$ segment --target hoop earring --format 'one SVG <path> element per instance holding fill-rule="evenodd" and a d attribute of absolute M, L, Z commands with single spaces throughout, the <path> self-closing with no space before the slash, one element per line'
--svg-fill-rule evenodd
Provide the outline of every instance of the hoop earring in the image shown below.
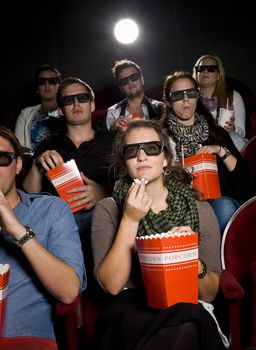
<path fill-rule="evenodd" d="M 165 176 L 169 176 L 171 174 L 171 170 L 167 168 L 166 168 L 162 170 L 162 172 Z"/>

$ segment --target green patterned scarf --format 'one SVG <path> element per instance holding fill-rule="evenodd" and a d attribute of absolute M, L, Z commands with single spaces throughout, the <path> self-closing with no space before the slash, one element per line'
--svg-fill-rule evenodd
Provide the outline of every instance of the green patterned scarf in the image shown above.
<path fill-rule="evenodd" d="M 209 126 L 207 121 L 205 117 L 196 113 L 195 114 L 195 121 L 193 125 L 185 125 L 180 123 L 178 119 L 173 113 L 168 116 L 167 126 L 171 133 L 174 141 L 176 144 L 176 148 L 177 158 L 180 159 L 182 158 L 182 148 L 183 146 L 184 158 L 195 154 L 202 145 L 209 137 Z"/>
<path fill-rule="evenodd" d="M 137 236 L 141 236 L 165 232 L 169 231 L 172 227 L 179 226 L 190 226 L 194 232 L 198 232 L 199 228 L 199 221 L 198 212 L 195 199 L 190 189 L 180 182 L 174 180 L 170 180 L 167 186 L 168 190 L 167 202 L 168 208 L 156 214 L 150 209 L 147 214 L 140 222 Z M 122 210 L 127 192 L 131 185 L 131 181 L 121 178 L 115 184 L 113 192 L 113 197 L 122 212 Z"/>

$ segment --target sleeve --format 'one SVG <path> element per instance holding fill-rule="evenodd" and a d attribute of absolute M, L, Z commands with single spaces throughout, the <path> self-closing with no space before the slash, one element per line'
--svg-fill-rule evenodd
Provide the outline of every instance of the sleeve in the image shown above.
<path fill-rule="evenodd" d="M 35 150 L 34 154 L 34 158 L 36 158 L 44 152 L 48 150 L 54 149 L 55 148 L 49 140 L 43 140 L 37 147 Z"/>
<path fill-rule="evenodd" d="M 107 111 L 106 120 L 106 125 L 108 130 L 110 130 L 113 125 L 114 125 L 120 114 L 120 108 L 109 107 Z"/>
<path fill-rule="evenodd" d="M 80 291 L 82 292 L 86 287 L 86 276 L 83 255 L 80 238 L 78 232 L 78 228 L 73 215 L 68 205 L 61 199 L 54 197 L 47 196 L 48 200 L 51 200 L 50 205 L 44 205 L 47 211 L 44 215 L 45 219 L 45 227 L 49 222 L 49 229 L 47 243 L 47 248 L 51 253 L 71 266 L 75 271 L 80 281 Z"/>
<path fill-rule="evenodd" d="M 228 148 L 231 153 L 237 160 L 236 166 L 233 171 L 229 172 L 223 163 L 223 161 L 218 157 L 217 161 L 218 163 L 219 172 L 222 173 L 225 178 L 225 182 L 228 182 L 230 187 L 232 188 L 233 196 L 237 200 L 242 203 L 251 197 L 252 190 L 250 184 L 250 177 L 248 168 L 246 163 L 243 157 L 234 144 L 229 134 L 225 129 L 221 128 L 221 132 L 220 136 L 221 138 L 221 145 Z"/>
<path fill-rule="evenodd" d="M 244 137 L 245 135 L 245 107 L 243 99 L 241 95 L 236 91 L 234 91 L 233 94 L 233 105 L 235 121 L 235 128 L 236 126 L 235 132 L 241 136 Z"/>
<path fill-rule="evenodd" d="M 17 119 L 15 126 L 15 134 L 19 141 L 22 146 L 27 147 L 27 146 L 25 143 L 25 129 L 26 125 L 25 114 L 25 110 L 23 109 Z"/>
<path fill-rule="evenodd" d="M 94 209 L 93 213 L 91 229 L 91 234 L 92 250 L 94 265 L 94 274 L 97 281 L 98 281 L 98 270 L 101 263 L 104 258 L 108 252 L 112 245 L 117 231 L 118 223 L 118 208 L 114 200 L 110 198 L 106 198 L 97 203 Z"/>
<path fill-rule="evenodd" d="M 215 272 L 219 274 L 221 273 L 221 259 L 220 246 L 221 242 L 220 231 L 218 221 L 216 216 L 214 212 L 209 203 L 205 202 L 197 202 L 198 211 L 199 215 L 199 227 L 200 231 L 199 238 L 199 258 L 203 260 L 206 263 L 207 269 Z"/>

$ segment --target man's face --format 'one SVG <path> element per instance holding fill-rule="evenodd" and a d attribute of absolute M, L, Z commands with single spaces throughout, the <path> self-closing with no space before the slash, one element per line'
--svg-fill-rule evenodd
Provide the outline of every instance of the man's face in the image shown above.
<path fill-rule="evenodd" d="M 68 125 L 78 125 L 91 124 L 91 112 L 93 112 L 95 108 L 95 104 L 86 97 L 88 93 L 86 87 L 79 83 L 73 83 L 63 89 L 61 97 L 62 99 L 62 103 L 66 104 L 61 107 L 62 112 L 66 120 Z M 67 105 L 65 101 L 69 101 Z"/>
<path fill-rule="evenodd" d="M 16 186 L 15 181 L 16 175 L 20 172 L 22 165 L 22 161 L 20 157 L 12 159 L 9 165 L 1 165 L 0 163 L 0 190 L 5 194 L 3 195 L 8 196 L 12 191 L 16 191 Z M 4 138 L 0 136 L 0 151 L 3 152 L 14 152 L 14 151 L 13 147 L 9 141 Z"/>
<path fill-rule="evenodd" d="M 56 96 L 59 85 L 59 81 L 57 76 L 56 73 L 50 70 L 46 70 L 41 72 L 38 78 L 37 85 L 39 94 L 42 101 L 52 101 L 56 100 Z"/>
<path fill-rule="evenodd" d="M 132 99 L 142 95 L 143 93 L 144 78 L 143 77 L 138 70 L 134 67 L 128 67 L 123 70 L 119 75 L 118 82 L 119 80 L 119 87 L 122 93 L 128 98 Z"/>

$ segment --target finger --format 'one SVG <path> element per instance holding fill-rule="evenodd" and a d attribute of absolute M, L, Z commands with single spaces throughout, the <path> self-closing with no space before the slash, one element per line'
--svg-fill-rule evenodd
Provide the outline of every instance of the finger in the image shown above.
<path fill-rule="evenodd" d="M 71 189 L 66 192 L 68 194 L 73 193 L 82 192 L 86 194 L 88 191 L 87 186 L 78 186 L 80 187 L 75 187 Z"/>
<path fill-rule="evenodd" d="M 90 205 L 89 202 L 81 201 L 79 201 L 73 204 L 69 203 L 71 204 L 69 204 L 71 209 L 78 208 L 76 207 L 84 206 L 84 208 L 89 209 L 90 209 Z"/>
<path fill-rule="evenodd" d="M 170 231 L 173 233 L 188 233 L 192 231 L 192 230 L 190 226 L 180 226 L 176 227 L 173 227 Z"/>
<path fill-rule="evenodd" d="M 129 189 L 127 193 L 127 197 L 128 197 L 134 200 L 136 196 L 139 186 L 140 185 L 133 182 Z"/>
<path fill-rule="evenodd" d="M 48 159 L 44 158 L 40 158 L 39 161 L 40 164 L 42 168 L 46 170 L 47 171 L 51 170 L 51 169 L 55 168 L 55 166 L 54 162 L 50 159 L 46 158 Z"/>
<path fill-rule="evenodd" d="M 85 176 L 83 172 L 80 173 L 83 180 L 86 184 L 90 184 L 94 183 L 94 181 L 90 179 L 86 176 Z"/>
<path fill-rule="evenodd" d="M 145 193 L 145 180 L 143 179 L 141 179 L 141 182 L 140 182 L 136 196 L 136 197 L 141 198 Z"/>
<path fill-rule="evenodd" d="M 69 203 L 79 200 L 84 203 L 86 203 L 90 201 L 90 198 L 83 192 L 77 195 L 71 196 L 68 200 Z"/>

